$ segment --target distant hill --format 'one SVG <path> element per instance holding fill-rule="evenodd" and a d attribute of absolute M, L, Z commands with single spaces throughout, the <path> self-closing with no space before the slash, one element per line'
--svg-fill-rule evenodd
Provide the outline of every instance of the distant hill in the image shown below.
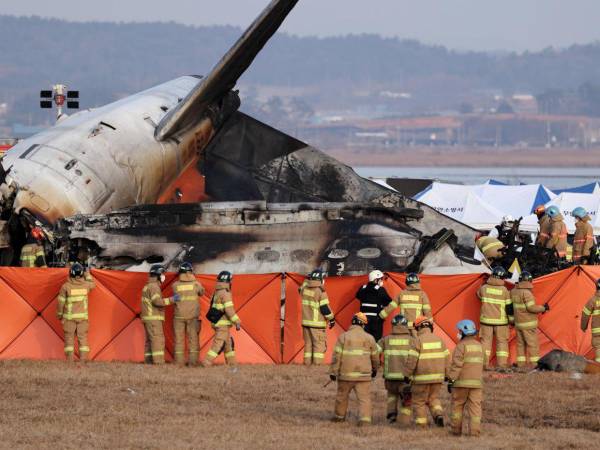
<path fill-rule="evenodd" d="M 366 35 L 326 38 L 295 37 L 279 33 L 242 80 L 245 85 L 311 87 L 306 98 L 313 107 L 326 103 L 347 107 L 360 100 L 360 92 L 375 89 L 407 91 L 420 99 L 420 110 L 443 108 L 479 92 L 498 90 L 508 93 L 525 92 L 536 94 L 551 89 L 574 89 L 586 82 L 600 80 L 600 44 L 580 45 L 560 50 L 548 49 L 538 53 L 508 54 L 467 53 L 452 51 L 440 46 L 428 46 L 417 42 Z M 234 27 L 193 27 L 170 23 L 133 24 L 129 23 L 74 23 L 35 17 L 23 18 L 0 16 L 0 27 L 3 37 L 0 41 L 0 103 L 8 102 L 11 122 L 36 123 L 48 119 L 48 114 L 37 110 L 38 90 L 60 81 L 81 90 L 83 107 L 102 104 L 184 74 L 206 73 L 242 32 Z"/>

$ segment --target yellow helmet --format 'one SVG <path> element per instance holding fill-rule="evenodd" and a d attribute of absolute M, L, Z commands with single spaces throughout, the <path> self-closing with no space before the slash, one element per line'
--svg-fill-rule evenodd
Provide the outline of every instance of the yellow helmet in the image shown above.
<path fill-rule="evenodd" d="M 368 322 L 368 318 L 367 317 L 364 313 L 360 312 L 357 312 L 353 317 L 353 321 L 352 319 L 353 324 L 357 324 L 365 326 Z"/>

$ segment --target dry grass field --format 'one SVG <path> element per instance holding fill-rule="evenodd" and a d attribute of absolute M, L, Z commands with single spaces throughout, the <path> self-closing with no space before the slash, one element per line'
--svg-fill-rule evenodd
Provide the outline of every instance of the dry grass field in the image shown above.
<path fill-rule="evenodd" d="M 543 374 L 487 375 L 482 436 L 478 438 L 451 438 L 444 429 L 417 430 L 412 428 L 404 430 L 387 425 L 384 418 L 385 391 L 380 377 L 373 385 L 375 410 L 374 425 L 365 429 L 356 427 L 355 399 L 351 405 L 353 413 L 348 423 L 334 424 L 329 422 L 335 393 L 335 385 L 322 386 L 328 380 L 325 368 L 243 366 L 236 374 L 223 367 L 203 368 L 152 367 L 136 364 L 107 364 L 69 365 L 59 362 L 35 362 L 5 361 L 0 363 L 0 448 L 108 448 L 319 449 L 380 449 L 401 448 L 424 449 L 472 449 L 495 448 L 527 449 L 574 448 L 598 448 L 600 440 L 600 377 L 588 376 L 575 380 L 564 374 Z M 448 405 L 448 396 L 444 388 L 443 402 Z"/>

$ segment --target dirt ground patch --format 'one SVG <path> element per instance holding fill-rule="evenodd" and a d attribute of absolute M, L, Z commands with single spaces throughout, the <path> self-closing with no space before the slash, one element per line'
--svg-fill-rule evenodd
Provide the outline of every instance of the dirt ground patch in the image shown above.
<path fill-rule="evenodd" d="M 381 377 L 373 383 L 374 425 L 366 429 L 356 427 L 356 401 L 351 402 L 352 415 L 347 423 L 339 424 L 330 423 L 335 391 L 335 384 L 322 388 L 327 379 L 326 368 L 306 368 L 299 366 L 242 366 L 237 374 L 224 367 L 203 368 L 151 367 L 138 364 L 92 363 L 85 365 L 69 365 L 59 362 L 0 361 L 1 393 L 0 448 L 135 448 L 340 449 L 349 448 L 476 449 L 487 448 L 536 449 L 563 448 L 595 448 L 600 438 L 600 378 L 589 376 L 574 380 L 563 374 L 545 374 L 487 375 L 482 438 L 451 438 L 443 428 L 423 431 L 388 426 L 385 421 L 385 393 Z M 448 407 L 448 393 L 443 389 L 443 403 Z"/>
<path fill-rule="evenodd" d="M 382 150 L 372 149 L 360 151 L 355 151 L 347 149 L 329 149 L 327 153 L 343 162 L 352 166 L 383 166 L 426 167 L 430 166 L 449 167 L 492 167 L 496 166 L 533 167 L 585 167 L 597 165 L 600 154 L 600 148 L 584 149 L 568 149 L 554 148 L 550 149 L 530 148 L 526 149 L 516 148 L 472 148 L 450 147 L 412 147 L 393 150 L 386 149 Z"/>

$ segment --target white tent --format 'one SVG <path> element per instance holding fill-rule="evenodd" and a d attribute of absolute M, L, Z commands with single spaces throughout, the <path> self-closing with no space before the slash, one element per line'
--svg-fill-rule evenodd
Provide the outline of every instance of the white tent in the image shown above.
<path fill-rule="evenodd" d="M 478 196 L 472 192 L 472 186 L 448 184 L 434 182 L 428 189 L 417 196 L 417 200 L 426 204 L 432 207 L 438 211 L 454 219 L 464 223 L 476 229 L 488 230 L 500 223 L 504 214 L 498 209 L 488 204 Z"/>
<path fill-rule="evenodd" d="M 537 205 L 545 204 L 557 196 L 541 184 L 511 186 L 509 185 L 503 185 L 485 184 L 483 185 L 472 186 L 473 191 L 483 200 L 501 211 L 506 215 L 511 215 L 516 219 L 530 215 Z"/>
<path fill-rule="evenodd" d="M 575 233 L 575 220 L 571 214 L 572 210 L 579 206 L 585 208 L 591 218 L 591 223 L 594 228 L 594 234 L 600 234 L 600 195 L 588 193 L 578 193 L 564 192 L 546 204 L 546 208 L 552 205 L 557 206 L 560 210 L 564 218 L 569 234 Z M 537 218 L 534 214 L 523 219 L 521 225 L 521 229 L 527 231 L 537 231 Z"/>

